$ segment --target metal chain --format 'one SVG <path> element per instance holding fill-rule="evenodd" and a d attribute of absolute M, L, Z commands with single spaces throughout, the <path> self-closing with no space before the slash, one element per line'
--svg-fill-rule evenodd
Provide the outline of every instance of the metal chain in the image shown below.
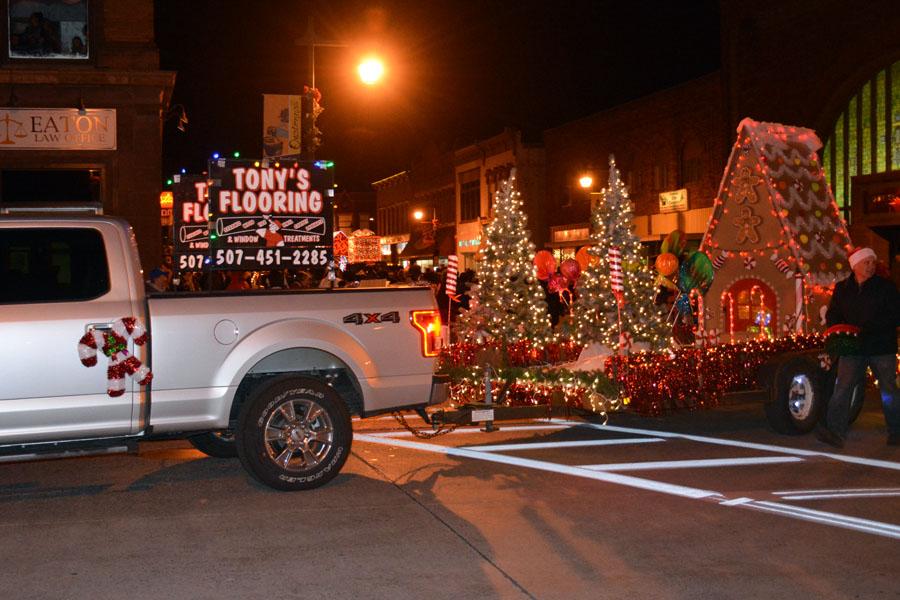
<path fill-rule="evenodd" d="M 432 432 L 417 429 L 410 425 L 403 414 L 397 412 L 392 413 L 396 421 L 416 437 L 422 439 L 431 439 L 454 431 L 459 425 L 456 424 L 450 425 L 441 424 L 438 429 Z"/>

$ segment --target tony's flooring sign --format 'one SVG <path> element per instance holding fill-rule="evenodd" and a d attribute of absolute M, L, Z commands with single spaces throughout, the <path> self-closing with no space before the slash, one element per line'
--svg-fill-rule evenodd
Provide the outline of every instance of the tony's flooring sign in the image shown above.
<path fill-rule="evenodd" d="M 252 270 L 325 266 L 332 260 L 333 216 L 333 172 L 314 163 L 294 161 L 264 161 L 219 159 L 209 163 L 209 267 L 215 269 L 241 269 Z"/>

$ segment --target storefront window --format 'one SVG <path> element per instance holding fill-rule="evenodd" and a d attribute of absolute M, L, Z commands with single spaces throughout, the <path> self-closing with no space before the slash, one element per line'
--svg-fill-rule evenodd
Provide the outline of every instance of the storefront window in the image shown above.
<path fill-rule="evenodd" d="M 461 175 L 461 179 L 468 179 L 460 182 L 460 221 L 469 221 L 478 219 L 480 215 L 480 181 L 478 178 L 478 171 L 474 170 Z M 471 179 L 474 175 L 475 179 Z"/>
<path fill-rule="evenodd" d="M 862 174 L 867 175 L 872 172 L 872 156 L 871 151 L 872 147 L 871 110 L 871 85 L 868 81 L 864 86 L 860 98 L 860 116 L 861 140 L 862 144 L 861 151 L 862 155 L 861 160 L 862 170 Z"/>
<path fill-rule="evenodd" d="M 858 175 L 868 175 L 900 169 L 900 61 L 880 71 L 862 85 L 858 91 L 848 102 L 845 109 L 837 119 L 832 129 L 824 136 L 823 164 L 837 203 L 843 210 L 846 219 L 849 215 L 849 203 L 853 178 Z"/>
<path fill-rule="evenodd" d="M 89 58 L 88 19 L 88 0 L 8 0 L 8 50 L 10 58 L 27 59 L 83 60 Z"/>

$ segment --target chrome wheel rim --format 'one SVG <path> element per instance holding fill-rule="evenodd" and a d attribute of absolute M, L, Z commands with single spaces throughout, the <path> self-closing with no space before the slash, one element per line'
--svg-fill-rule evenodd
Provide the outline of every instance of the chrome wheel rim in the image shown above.
<path fill-rule="evenodd" d="M 334 428 L 331 418 L 322 406 L 310 399 L 296 399 L 283 402 L 273 410 L 265 422 L 264 433 L 265 448 L 268 458 L 280 468 L 289 471 L 304 471 L 318 466 L 325 458 L 334 444 Z"/>
<path fill-rule="evenodd" d="M 804 420 L 809 417 L 812 409 L 813 401 L 813 388 L 810 379 L 804 374 L 798 374 L 793 377 L 789 390 L 788 407 L 793 418 L 797 420 Z"/>

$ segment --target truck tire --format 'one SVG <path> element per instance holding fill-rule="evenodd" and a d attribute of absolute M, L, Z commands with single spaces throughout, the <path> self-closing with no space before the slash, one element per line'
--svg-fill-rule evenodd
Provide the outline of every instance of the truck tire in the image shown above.
<path fill-rule="evenodd" d="M 807 433 L 814 428 L 828 400 L 825 391 L 824 373 L 816 361 L 801 356 L 788 359 L 778 368 L 774 380 L 771 401 L 765 405 L 766 418 L 774 430 L 780 433 L 793 435 Z"/>
<path fill-rule="evenodd" d="M 325 484 L 337 475 L 349 455 L 352 441 L 352 424 L 346 405 L 334 389 L 319 380 L 305 377 L 286 376 L 272 381 L 253 394 L 241 409 L 236 434 L 238 456 L 244 468 L 261 483 L 279 490 L 292 491 L 312 489 Z"/>
<path fill-rule="evenodd" d="M 237 451 L 235 440 L 234 433 L 230 431 L 214 431 L 212 432 L 206 432 L 188 437 L 188 441 L 198 450 L 211 457 L 218 458 L 233 458 L 237 456 Z"/>

